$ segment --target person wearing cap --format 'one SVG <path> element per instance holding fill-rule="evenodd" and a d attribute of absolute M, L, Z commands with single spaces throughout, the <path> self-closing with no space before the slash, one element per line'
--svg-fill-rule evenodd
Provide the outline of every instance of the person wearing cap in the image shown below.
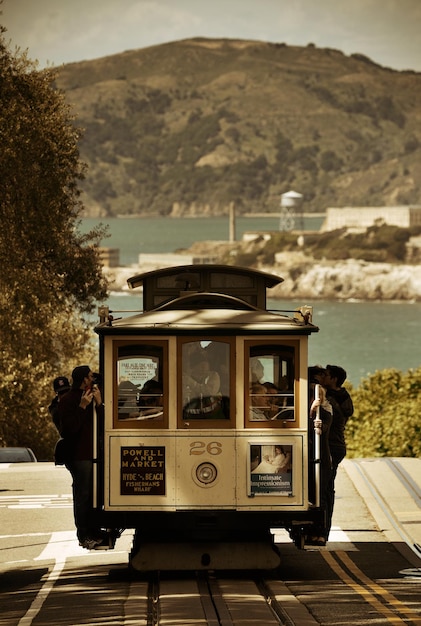
<path fill-rule="evenodd" d="M 105 534 L 91 525 L 90 517 L 92 508 L 93 465 L 93 436 L 94 406 L 99 417 L 103 417 L 103 407 L 100 389 L 94 383 L 94 374 L 89 366 L 85 365 L 76 367 L 72 373 L 72 384 L 70 390 L 62 396 L 58 405 L 58 418 L 60 422 L 60 433 L 67 445 L 67 459 L 65 464 L 72 476 L 73 504 L 74 517 L 78 540 L 80 545 L 88 549 L 93 549 L 105 541 Z"/>
<path fill-rule="evenodd" d="M 56 427 L 60 433 L 60 426 L 58 418 L 58 405 L 62 396 L 70 390 L 70 384 L 68 378 L 64 376 L 60 376 L 55 378 L 53 382 L 53 387 L 55 395 L 50 404 L 48 408 L 49 412 Z"/>

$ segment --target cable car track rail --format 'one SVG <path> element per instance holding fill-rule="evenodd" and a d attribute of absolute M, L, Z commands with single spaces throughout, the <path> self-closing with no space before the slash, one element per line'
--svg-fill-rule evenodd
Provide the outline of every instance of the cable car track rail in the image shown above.
<path fill-rule="evenodd" d="M 147 590 L 147 611 L 146 626 L 154 626 L 182 623 L 193 623 L 197 626 L 238 626 L 248 623 L 264 624 L 266 626 L 312 626 L 317 624 L 305 607 L 289 592 L 284 584 L 276 581 L 276 585 L 282 587 L 282 600 L 289 596 L 289 605 L 294 607 L 295 617 L 292 617 L 277 597 L 277 593 L 271 589 L 271 582 L 259 577 L 226 578 L 216 575 L 214 571 L 200 572 L 191 578 L 161 579 L 158 572 L 148 574 L 146 581 L 138 583 L 141 589 L 143 584 Z M 133 593 L 139 593 L 139 587 L 134 586 Z"/>
<path fill-rule="evenodd" d="M 148 573 L 147 582 L 141 583 L 147 591 L 147 616 L 145 624 L 149 626 L 174 626 L 178 624 L 195 624 L 195 626 L 244 626 L 251 623 L 267 626 L 315 626 L 324 622 L 320 622 L 317 607 L 310 602 L 304 604 L 283 581 L 270 578 L 244 574 L 242 578 L 231 577 L 227 578 L 223 573 L 209 572 L 198 572 L 187 578 L 170 578 L 160 579 L 159 573 Z M 349 598 L 359 597 L 360 601 L 370 607 L 370 619 L 386 619 L 387 623 L 398 624 L 421 624 L 421 618 L 418 612 L 406 602 L 402 601 L 383 584 L 368 577 L 351 559 L 344 551 L 333 552 L 322 552 L 322 556 L 331 570 L 348 590 Z M 142 605 L 137 606 L 138 613 L 130 616 L 143 618 Z M 133 591 L 136 596 L 139 590 L 136 586 Z M 314 607 L 316 614 L 312 613 Z"/>

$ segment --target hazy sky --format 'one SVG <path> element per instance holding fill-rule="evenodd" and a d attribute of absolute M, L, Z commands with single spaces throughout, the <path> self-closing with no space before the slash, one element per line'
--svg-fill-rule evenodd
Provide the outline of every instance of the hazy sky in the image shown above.
<path fill-rule="evenodd" d="M 320 47 L 338 48 L 346 54 L 361 53 L 382 65 L 396 69 L 412 69 L 421 72 L 421 0 L 2 0 L 0 23 L 7 28 L 6 38 L 13 45 L 28 50 L 30 59 L 37 59 L 42 67 L 48 64 L 57 66 L 63 63 L 97 58 L 129 50 L 197 36 L 216 38 L 222 37 L 259 40 L 304 46 L 311 42 Z"/>

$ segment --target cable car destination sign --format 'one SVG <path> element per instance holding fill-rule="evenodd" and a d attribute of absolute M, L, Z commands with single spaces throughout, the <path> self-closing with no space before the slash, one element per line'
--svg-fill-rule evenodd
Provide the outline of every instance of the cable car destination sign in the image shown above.
<path fill-rule="evenodd" d="M 120 491 L 121 495 L 165 495 L 166 491 L 165 486 L 165 446 L 138 446 L 134 447 L 124 446 L 121 449 L 121 466 Z"/>

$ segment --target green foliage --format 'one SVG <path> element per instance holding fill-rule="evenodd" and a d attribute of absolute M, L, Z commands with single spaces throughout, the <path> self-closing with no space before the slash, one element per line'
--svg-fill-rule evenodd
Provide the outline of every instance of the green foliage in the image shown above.
<path fill-rule="evenodd" d="M 293 148 L 292 141 L 282 133 L 278 132 L 275 138 L 274 145 L 276 152 L 275 154 L 277 163 L 281 165 L 288 163 L 290 161 Z"/>
<path fill-rule="evenodd" d="M 412 136 L 407 139 L 407 140 L 404 145 L 404 150 L 405 154 L 409 154 L 416 151 L 420 146 L 420 143 L 416 136 Z"/>
<path fill-rule="evenodd" d="M 404 261 L 406 253 L 406 243 L 410 237 L 409 229 L 399 227 L 380 223 L 368 228 L 365 233 L 354 234 L 348 233 L 344 239 L 351 257 L 358 258 L 371 262 L 400 262 Z"/>
<path fill-rule="evenodd" d="M 390 456 L 421 457 L 421 368 L 404 373 L 395 369 L 380 370 L 363 381 L 359 387 L 351 392 L 355 410 L 354 414 L 347 423 L 346 432 L 348 457 L 377 457 Z"/>
<path fill-rule="evenodd" d="M 273 264 L 275 260 L 275 254 L 278 252 L 284 252 L 294 250 L 297 246 L 297 238 L 295 234 L 288 232 L 281 232 L 273 235 L 270 239 L 259 252 L 259 259 L 260 263 L 267 265 Z"/>
<path fill-rule="evenodd" d="M 379 116 L 382 119 L 390 121 L 394 123 L 399 127 L 402 128 L 405 126 L 406 120 L 405 114 L 404 114 L 389 95 L 383 96 L 376 99 L 376 109 Z"/>
<path fill-rule="evenodd" d="M 400 263 L 406 261 L 406 243 L 411 236 L 418 236 L 421 231 L 421 227 L 414 227 L 410 229 L 384 224 L 375 224 L 361 233 L 349 233 L 345 228 L 332 231 L 306 233 L 304 239 L 304 248 L 309 258 L 331 260 L 343 260 L 351 258 L 374 262 Z M 271 232 L 271 237 L 265 241 L 261 238 L 243 244 L 239 243 L 235 263 L 241 265 L 239 260 L 244 251 L 240 248 L 246 248 L 247 260 L 247 265 L 257 267 L 261 264 L 270 265 L 274 263 L 276 252 L 297 251 L 304 249 L 298 243 L 297 233 L 291 232 Z"/>
<path fill-rule="evenodd" d="M 97 246 L 105 234 L 101 227 L 84 236 L 77 231 L 77 216 L 83 208 L 79 199 L 78 183 L 83 177 L 83 166 L 79 160 L 78 143 L 80 132 L 73 124 L 73 118 L 62 94 L 54 88 L 55 73 L 49 70 L 41 72 L 23 55 L 11 52 L 4 42 L 4 29 L 0 29 L 0 81 L 2 92 L 0 107 L 0 135 L 2 148 L 0 152 L 0 315 L 3 322 L 0 327 L 0 368 L 2 375 L 0 382 L 0 445 L 30 445 L 40 458 L 51 458 L 55 435 L 45 408 L 51 399 L 53 378 L 59 374 L 70 375 L 71 367 L 81 362 L 92 362 L 92 351 L 89 344 L 87 327 L 81 316 L 93 310 L 96 301 L 105 298 L 106 283 L 102 275 Z"/>
<path fill-rule="evenodd" d="M 320 163 L 323 170 L 327 172 L 332 171 L 337 171 L 341 169 L 343 162 L 337 155 L 333 150 L 329 150 L 322 153 L 321 156 Z"/>
<path fill-rule="evenodd" d="M 317 259 L 342 260 L 349 258 L 361 259 L 370 262 L 384 262 L 395 263 L 404 261 L 406 254 L 406 243 L 411 235 L 415 234 L 415 230 L 380 223 L 372 226 L 361 233 L 353 233 L 343 229 L 318 233 L 307 234 L 305 238 L 306 251 Z"/>
<path fill-rule="evenodd" d="M 224 168 L 223 186 L 226 190 L 227 197 L 234 197 L 239 204 L 248 200 L 258 200 L 264 193 L 268 186 L 267 163 L 265 157 L 260 157 L 249 163 L 239 162 Z"/>

